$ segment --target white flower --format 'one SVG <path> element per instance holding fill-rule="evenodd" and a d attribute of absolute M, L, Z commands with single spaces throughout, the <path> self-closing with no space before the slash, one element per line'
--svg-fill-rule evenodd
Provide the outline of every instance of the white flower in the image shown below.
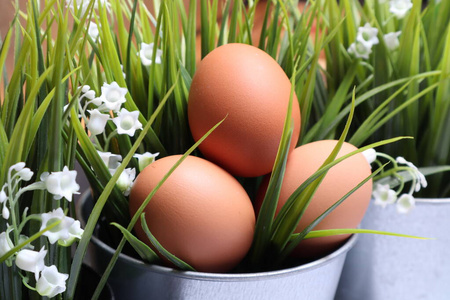
<path fill-rule="evenodd" d="M 84 93 L 86 93 L 91 90 L 91 87 L 89 85 L 85 85 L 81 87 L 78 88 Z"/>
<path fill-rule="evenodd" d="M 70 171 L 66 165 L 61 172 L 53 172 L 49 175 L 47 171 L 41 175 L 41 179 L 44 183 L 48 192 L 54 195 L 54 199 L 58 200 L 64 197 L 69 201 L 72 201 L 72 194 L 79 194 L 78 191 L 80 187 L 76 182 L 77 171 L 74 170 Z"/>
<path fill-rule="evenodd" d="M 69 228 L 68 230 L 69 236 L 67 239 L 63 240 L 58 240 L 58 244 L 65 247 L 70 246 L 76 239 L 80 240 L 82 236 L 84 232 L 84 231 L 81 227 L 80 222 L 77 220 L 75 220 Z"/>
<path fill-rule="evenodd" d="M 108 168 L 108 169 L 112 169 L 114 170 L 118 168 L 122 160 L 122 156 L 115 154 L 110 153 L 112 152 L 105 152 L 97 151 L 99 155 L 105 164 Z"/>
<path fill-rule="evenodd" d="M 0 203 L 4 203 L 8 198 L 8 196 L 7 196 L 5 191 L 4 190 L 3 188 L 1 191 L 0 189 Z"/>
<path fill-rule="evenodd" d="M 391 32 L 384 35 L 384 40 L 386 45 L 388 49 L 392 51 L 398 48 L 400 43 L 398 38 L 401 33 L 401 31 L 397 31 L 399 32 Z"/>
<path fill-rule="evenodd" d="M 89 24 L 88 33 L 92 40 L 96 41 L 99 36 L 99 30 L 97 24 L 91 21 Z"/>
<path fill-rule="evenodd" d="M 42 230 L 54 223 L 60 220 L 60 223 L 55 227 L 43 233 L 43 235 L 47 236 L 50 243 L 53 244 L 59 240 L 68 240 L 70 237 L 69 230 L 75 221 L 73 218 L 65 216 L 65 215 L 61 207 L 60 207 L 50 212 L 41 214 L 41 219 L 42 221 L 40 230 Z"/>
<path fill-rule="evenodd" d="M 366 45 L 359 42 L 354 42 L 356 43 L 352 43 L 348 49 L 348 51 L 349 53 L 354 55 L 357 58 L 369 59 L 369 56 L 372 52 L 371 47 L 367 47 Z"/>
<path fill-rule="evenodd" d="M 28 181 L 32 178 L 33 174 L 33 173 L 29 168 L 25 168 L 25 164 L 24 162 L 20 162 L 13 165 L 9 168 L 9 172 L 16 171 L 18 177 L 19 175 L 20 179 L 21 180 Z"/>
<path fill-rule="evenodd" d="M 28 168 L 24 168 L 17 173 L 21 180 L 25 181 L 29 181 L 32 177 L 34 173 Z"/>
<path fill-rule="evenodd" d="M 427 186 L 427 181 L 425 177 L 414 164 L 408 161 L 402 157 L 397 157 L 396 159 L 397 163 L 401 164 L 405 164 L 412 169 L 413 176 L 415 176 L 415 190 L 416 192 L 420 191 L 421 187 L 426 188 Z"/>
<path fill-rule="evenodd" d="M 373 163 L 376 159 L 377 157 L 377 153 L 375 149 L 371 148 L 364 151 L 362 153 L 366 159 L 368 161 L 369 165 Z"/>
<path fill-rule="evenodd" d="M 101 104 L 101 100 L 99 98 L 95 98 L 96 93 L 95 92 L 95 91 L 90 89 L 92 88 L 88 85 L 84 85 L 84 86 L 78 88 L 79 90 L 80 88 L 83 94 L 80 98 L 81 101 L 84 98 L 91 100 L 89 103 L 93 103 L 98 106 L 99 105 Z"/>
<path fill-rule="evenodd" d="M 86 92 L 83 96 L 89 99 L 89 100 L 93 100 L 90 102 L 93 103 L 95 98 L 95 92 L 94 90 L 90 90 Z"/>
<path fill-rule="evenodd" d="M 397 198 L 396 193 L 394 190 L 390 189 L 389 185 L 376 184 L 374 189 L 372 193 L 372 195 L 375 201 L 374 204 L 378 205 L 384 208 L 389 204 L 394 204 Z"/>
<path fill-rule="evenodd" d="M 6 203 L 5 203 L 2 210 L 2 217 L 6 220 L 8 220 L 10 215 L 9 209 L 7 208 Z"/>
<path fill-rule="evenodd" d="M 153 63 L 152 60 L 153 53 L 154 49 L 154 43 L 147 44 L 145 43 L 141 43 L 141 49 L 139 52 L 142 64 L 145 66 L 149 66 Z M 155 64 L 160 64 L 161 60 L 162 50 L 158 49 L 156 51 Z"/>
<path fill-rule="evenodd" d="M 133 168 L 126 168 L 120 175 L 116 183 L 116 184 L 121 191 L 122 191 L 125 196 L 128 196 L 130 192 L 132 186 L 134 182 L 134 180 L 136 176 L 136 170 Z M 112 175 L 113 174 L 114 174 L 116 170 L 110 170 Z"/>
<path fill-rule="evenodd" d="M 139 111 L 134 111 L 130 112 L 124 108 L 123 107 L 119 113 L 118 111 L 118 116 L 115 118 L 113 120 L 117 127 L 118 134 L 127 134 L 130 136 L 134 136 L 136 130 L 138 129 L 142 129 L 142 125 L 138 120 L 139 115 Z"/>
<path fill-rule="evenodd" d="M 0 258 L 3 256 L 12 249 L 12 243 L 10 239 L 8 234 L 9 234 L 7 230 L 6 232 L 4 232 L 0 233 Z"/>
<path fill-rule="evenodd" d="M 389 11 L 392 13 L 399 19 L 403 18 L 412 7 L 413 5 L 411 1 L 412 0 L 391 0 L 390 3 L 390 7 Z"/>
<path fill-rule="evenodd" d="M 374 27 L 371 27 L 369 23 L 365 23 L 364 27 L 359 27 L 358 30 L 357 34 L 356 41 L 361 43 L 368 48 L 370 48 L 374 45 L 379 43 L 379 41 L 377 37 L 378 29 Z"/>
<path fill-rule="evenodd" d="M 154 154 L 153 154 L 149 152 L 145 152 L 144 154 L 135 154 L 134 157 L 138 159 L 139 166 L 139 170 L 141 171 L 147 166 L 153 162 L 155 161 L 155 159 L 159 154 L 159 152 Z"/>
<path fill-rule="evenodd" d="M 404 194 L 400 196 L 396 204 L 397 212 L 403 214 L 409 213 L 415 206 L 415 201 L 414 197 L 410 194 Z"/>
<path fill-rule="evenodd" d="M 39 272 L 43 270 L 45 265 L 44 264 L 44 259 L 47 253 L 47 249 L 46 251 L 44 245 L 39 252 L 32 250 L 24 249 L 18 252 L 15 262 L 17 267 L 25 271 L 34 272 L 36 280 L 38 280 Z"/>
<path fill-rule="evenodd" d="M 50 298 L 62 293 L 66 290 L 66 281 L 69 277 L 68 274 L 59 273 L 56 266 L 52 265 L 51 267 L 46 267 L 42 270 L 41 275 L 36 284 L 36 289 L 38 293 L 42 296 L 46 296 Z"/>
<path fill-rule="evenodd" d="M 15 170 L 17 172 L 21 171 L 25 166 L 25 163 L 24 162 L 21 162 L 17 163 L 11 166 L 9 170 L 12 171 L 10 170 Z"/>
<path fill-rule="evenodd" d="M 98 109 L 94 109 L 92 110 L 88 110 L 90 117 L 86 125 L 88 129 L 91 133 L 93 135 L 97 135 L 103 133 L 108 120 L 111 118 L 108 114 L 102 114 Z"/>
<path fill-rule="evenodd" d="M 107 111 L 111 110 L 115 112 L 119 111 L 122 104 L 126 102 L 125 96 L 128 92 L 127 88 L 123 88 L 119 86 L 115 81 L 110 84 L 104 83 L 101 89 L 101 94 L 100 99 L 103 104 L 98 109 L 102 111 Z"/>

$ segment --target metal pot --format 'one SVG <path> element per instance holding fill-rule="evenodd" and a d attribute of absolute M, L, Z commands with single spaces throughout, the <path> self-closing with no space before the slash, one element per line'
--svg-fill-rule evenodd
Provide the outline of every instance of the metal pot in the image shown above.
<path fill-rule="evenodd" d="M 403 215 L 397 213 L 394 206 L 383 208 L 371 203 L 361 225 L 362 228 L 378 230 L 434 238 L 433 240 L 421 240 L 368 234 L 360 236 L 356 245 L 348 254 L 335 300 L 417 300 L 450 300 L 450 233 L 450 198 L 445 199 L 416 199 L 416 207 L 409 214 Z"/>
<path fill-rule="evenodd" d="M 145 264 L 141 261 L 121 253 L 108 280 L 117 300 L 128 299 L 138 300 L 143 299 L 239 299 L 300 299 L 333 300 L 346 255 L 356 242 L 357 236 L 353 235 L 340 249 L 318 260 L 296 267 L 276 271 L 255 273 L 225 274 L 180 271 L 167 267 Z M 93 235 L 90 245 L 88 262 L 95 270 L 101 274 L 112 257 L 114 250 Z M 93 207 L 93 202 L 88 191 L 80 199 L 77 205 L 77 214 L 83 224 Z"/>

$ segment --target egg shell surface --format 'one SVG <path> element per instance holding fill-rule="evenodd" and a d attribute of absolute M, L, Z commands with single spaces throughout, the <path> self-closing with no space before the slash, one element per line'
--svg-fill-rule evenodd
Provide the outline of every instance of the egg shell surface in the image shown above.
<path fill-rule="evenodd" d="M 221 46 L 209 53 L 200 63 L 191 83 L 188 104 L 188 116 L 190 128 L 194 139 L 198 140 L 209 130 L 226 116 L 225 120 L 199 147 L 205 157 L 223 167 L 233 175 L 247 177 L 254 177 L 264 175 L 272 171 L 283 129 L 291 91 L 291 84 L 289 79 L 277 62 L 269 55 L 263 51 L 253 46 L 235 43 Z M 297 142 L 300 130 L 300 110 L 297 98 L 294 92 L 292 111 L 292 117 L 294 128 L 290 150 L 293 150 Z"/>
<path fill-rule="evenodd" d="M 332 205 L 372 173 L 371 168 L 363 154 L 359 153 L 342 161 L 330 169 L 318 188 L 300 221 L 295 232 L 300 232 Z M 337 144 L 336 140 L 324 140 L 303 145 L 295 149 L 288 158 L 279 201 L 276 212 L 278 214 L 290 195 L 305 181 L 318 170 Z M 351 195 L 316 226 L 313 230 L 356 228 L 360 223 L 368 207 L 372 190 L 372 181 L 371 179 Z M 337 249 L 351 235 L 337 235 L 335 236 L 306 239 L 302 241 L 293 252 L 293 256 L 309 259 L 321 257 Z M 265 176 L 257 195 L 257 206 L 261 206 L 269 180 L 269 176 Z M 349 143 L 344 143 L 337 157 L 338 158 L 358 149 Z"/>
<path fill-rule="evenodd" d="M 245 190 L 234 177 L 218 166 L 204 159 L 192 156 L 188 156 L 174 171 L 149 202 L 144 211 L 149 229 L 164 248 L 193 267 L 198 271 L 207 272 L 227 272 L 236 266 L 246 255 L 252 243 L 255 225 L 255 216 L 252 204 Z M 175 155 L 157 160 L 145 168 L 138 176 L 132 188 L 130 195 L 130 212 L 132 216 L 152 190 L 181 156 Z M 151 245 L 139 222 L 135 227 L 136 235 L 144 242 Z"/>

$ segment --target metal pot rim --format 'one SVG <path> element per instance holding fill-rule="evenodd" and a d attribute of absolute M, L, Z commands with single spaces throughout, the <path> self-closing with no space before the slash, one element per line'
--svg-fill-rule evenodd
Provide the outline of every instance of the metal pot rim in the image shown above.
<path fill-rule="evenodd" d="M 168 267 L 157 265 L 147 264 L 140 260 L 134 258 L 122 253 L 119 254 L 119 259 L 124 263 L 131 264 L 138 268 L 159 273 L 169 274 L 172 276 L 182 277 L 197 280 L 211 280 L 216 281 L 217 279 L 230 281 L 245 280 L 257 280 L 263 277 L 279 277 L 308 272 L 315 269 L 323 266 L 331 262 L 341 256 L 346 254 L 355 244 L 358 238 L 358 234 L 353 234 L 342 246 L 333 252 L 321 258 L 311 262 L 295 267 L 272 271 L 251 273 L 213 273 L 189 271 L 181 271 Z M 91 194 L 89 190 L 81 195 L 76 205 L 76 211 L 82 225 L 84 227 L 86 223 L 82 212 L 82 208 L 84 204 L 89 199 Z M 91 240 L 96 246 L 110 253 L 113 255 L 115 251 L 113 248 L 103 242 L 98 238 L 92 234 Z"/>
<path fill-rule="evenodd" d="M 437 204 L 449 204 L 450 202 L 450 198 L 415 198 L 416 203 L 425 204 L 432 204 L 430 205 Z"/>

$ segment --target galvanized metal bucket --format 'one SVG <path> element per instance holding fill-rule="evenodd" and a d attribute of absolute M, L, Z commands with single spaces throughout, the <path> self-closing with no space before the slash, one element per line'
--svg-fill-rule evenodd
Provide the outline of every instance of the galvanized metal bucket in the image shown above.
<path fill-rule="evenodd" d="M 394 206 L 382 208 L 371 203 L 361 225 L 362 228 L 394 232 L 425 237 L 436 238 L 432 240 L 422 240 L 376 235 L 360 235 L 358 241 L 355 246 L 348 254 L 336 296 L 336 300 L 450 300 L 450 198 L 444 199 L 416 199 L 416 207 L 409 214 L 401 215 L 397 213 Z"/>
<path fill-rule="evenodd" d="M 269 272 L 232 274 L 222 274 L 195 272 L 185 272 L 165 267 L 147 264 L 121 253 L 108 281 L 117 300 L 164 299 L 243 299 L 247 300 L 254 299 L 262 300 L 267 299 L 292 299 L 333 300 L 346 255 L 356 242 L 358 236 L 354 235 L 339 249 L 327 256 L 313 262 L 292 268 Z M 101 274 L 112 257 L 114 250 L 93 235 L 90 246 L 88 262 L 95 270 Z M 83 221 L 92 208 L 92 202 L 89 193 L 85 193 L 80 199 L 77 208 L 78 217 Z"/>

